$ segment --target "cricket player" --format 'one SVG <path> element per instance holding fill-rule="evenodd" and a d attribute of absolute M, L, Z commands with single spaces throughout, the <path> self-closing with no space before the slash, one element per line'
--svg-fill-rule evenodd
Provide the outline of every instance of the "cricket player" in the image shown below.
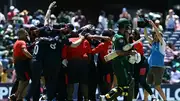
<path fill-rule="evenodd" d="M 112 40 L 113 42 L 113 46 L 114 50 L 118 56 L 112 60 L 113 66 L 113 70 L 115 75 L 117 79 L 117 87 L 113 88 L 109 93 L 104 96 L 101 96 L 101 101 L 108 101 L 117 100 L 115 99 L 119 96 L 127 96 L 129 94 L 127 94 L 129 87 L 129 83 L 130 81 L 128 72 L 131 65 L 130 64 L 128 60 L 129 55 L 134 55 L 135 53 L 131 51 L 123 51 L 123 47 L 129 43 L 129 33 L 128 29 L 130 28 L 130 21 L 124 18 L 123 18 L 118 21 L 118 26 L 119 28 L 118 33 L 115 34 Z M 131 100 L 127 100 L 127 97 L 125 97 L 124 100 L 125 101 L 131 101 L 132 99 Z"/>

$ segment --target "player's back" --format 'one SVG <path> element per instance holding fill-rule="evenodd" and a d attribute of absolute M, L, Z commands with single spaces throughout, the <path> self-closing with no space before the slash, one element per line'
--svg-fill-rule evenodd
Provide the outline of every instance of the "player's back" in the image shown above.
<path fill-rule="evenodd" d="M 74 58 L 81 59 L 87 59 L 88 57 L 88 53 L 91 53 L 91 48 L 89 42 L 86 40 L 84 40 L 79 46 L 75 48 L 69 47 L 67 49 L 67 58 L 70 59 L 76 59 Z M 80 38 L 70 38 L 69 40 L 72 42 L 74 42 L 78 40 Z"/>

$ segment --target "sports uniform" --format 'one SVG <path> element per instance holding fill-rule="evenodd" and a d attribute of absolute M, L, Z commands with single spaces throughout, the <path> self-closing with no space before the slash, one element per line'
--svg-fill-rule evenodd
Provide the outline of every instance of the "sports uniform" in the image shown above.
<path fill-rule="evenodd" d="M 39 33 L 40 31 L 39 36 L 40 38 L 36 41 L 33 54 L 32 65 L 32 89 L 39 89 L 39 86 L 38 86 L 40 82 L 39 82 L 42 72 L 45 77 L 46 82 L 47 94 L 48 100 L 52 100 L 55 96 L 56 90 L 56 84 L 58 75 L 61 65 L 61 54 L 62 48 L 64 45 L 64 44 L 68 45 L 72 44 L 70 43 L 67 37 L 55 30 L 47 26 L 40 28 Z M 38 97 L 34 98 L 36 99 L 33 98 L 33 100 L 37 99 Z M 35 94 L 35 90 L 34 92 L 31 94 Z"/>
<path fill-rule="evenodd" d="M 141 42 L 139 43 L 135 45 L 134 44 L 134 48 L 135 48 L 137 52 L 141 54 L 141 59 L 140 63 L 135 63 L 134 66 L 135 67 L 134 72 L 135 85 L 134 92 L 134 98 L 136 98 L 138 94 L 139 90 L 139 82 L 143 88 L 151 95 L 153 94 L 153 93 L 150 86 L 147 84 L 146 79 L 147 73 L 149 66 L 147 62 L 147 60 L 144 56 L 143 43 Z"/>
<path fill-rule="evenodd" d="M 80 89 L 81 87 L 81 92 L 84 97 L 85 101 L 89 100 L 88 99 L 88 79 L 89 65 L 88 67 L 89 63 L 89 55 L 91 52 L 91 48 L 89 42 L 86 40 L 84 40 L 78 47 L 74 48 L 70 47 L 66 47 L 67 50 L 63 50 L 66 51 L 66 56 L 65 56 L 68 61 L 67 68 L 68 84 L 67 90 L 68 95 L 68 99 L 66 100 L 71 101 L 73 100 L 72 97 L 74 89 L 74 83 L 79 83 Z M 74 42 L 75 41 L 79 39 L 80 38 L 70 38 L 70 41 Z"/>
<path fill-rule="evenodd" d="M 131 66 L 128 60 L 128 56 L 119 56 L 115 58 L 112 61 L 114 74 L 116 75 L 117 81 L 117 87 L 116 87 L 112 89 L 111 90 L 111 91 L 101 98 L 103 99 L 105 98 L 106 100 L 111 101 L 115 99 L 116 99 L 117 96 L 129 96 L 127 95 L 129 87 L 129 83 L 131 80 L 130 76 L 129 75 L 129 71 L 131 67 Z M 120 33 L 120 30 L 119 32 L 115 34 L 112 40 L 113 44 L 113 50 L 117 51 L 120 50 L 118 51 L 123 51 L 123 47 L 128 44 L 127 39 L 126 41 L 125 33 Z M 129 25 L 130 24 L 129 20 L 128 20 L 124 18 L 123 18 L 118 21 L 119 28 L 124 28 L 126 29 Z M 125 100 L 130 101 L 130 100 L 126 98 L 128 97 L 125 97 Z"/>
<path fill-rule="evenodd" d="M 26 42 L 22 40 L 17 40 L 14 45 L 13 48 L 13 52 L 14 50 L 13 54 L 14 60 L 16 62 L 14 62 L 17 78 L 19 82 L 19 84 L 16 92 L 17 100 L 22 100 L 25 96 L 26 93 L 23 92 L 26 92 L 26 87 L 27 89 L 29 79 L 30 79 L 27 71 L 28 71 L 30 65 L 30 61 L 25 55 L 22 50 L 22 48 L 26 48 L 27 50 Z"/>
<path fill-rule="evenodd" d="M 100 89 L 101 94 L 103 94 L 103 95 L 107 93 L 108 93 L 108 92 L 111 88 L 113 79 L 113 75 L 112 64 L 111 62 L 106 63 L 104 59 L 104 56 L 108 54 L 108 53 L 112 51 L 112 43 L 111 41 L 107 41 L 105 42 L 101 42 L 96 48 L 92 49 L 92 54 L 99 53 L 97 64 L 98 68 L 98 76 L 99 74 L 98 79 L 99 77 L 98 82 Z"/>

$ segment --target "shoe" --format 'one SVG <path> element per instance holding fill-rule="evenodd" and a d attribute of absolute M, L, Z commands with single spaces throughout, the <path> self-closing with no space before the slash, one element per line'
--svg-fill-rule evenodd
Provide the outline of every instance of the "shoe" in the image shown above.
<path fill-rule="evenodd" d="M 16 101 L 16 97 L 15 94 L 10 95 L 8 98 L 10 101 Z"/>
<path fill-rule="evenodd" d="M 100 101 L 107 101 L 105 95 L 100 95 Z"/>

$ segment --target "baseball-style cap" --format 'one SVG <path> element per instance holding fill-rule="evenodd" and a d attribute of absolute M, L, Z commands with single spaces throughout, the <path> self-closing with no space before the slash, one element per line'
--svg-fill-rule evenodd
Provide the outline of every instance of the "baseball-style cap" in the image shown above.
<path fill-rule="evenodd" d="M 10 6 L 10 10 L 14 10 L 16 8 L 14 6 Z"/>
<path fill-rule="evenodd" d="M 131 25 L 130 20 L 129 20 L 125 18 L 120 18 L 117 23 L 119 28 L 122 27 L 130 26 Z"/>
<path fill-rule="evenodd" d="M 155 23 L 159 24 L 161 22 L 158 20 L 156 20 Z"/>

